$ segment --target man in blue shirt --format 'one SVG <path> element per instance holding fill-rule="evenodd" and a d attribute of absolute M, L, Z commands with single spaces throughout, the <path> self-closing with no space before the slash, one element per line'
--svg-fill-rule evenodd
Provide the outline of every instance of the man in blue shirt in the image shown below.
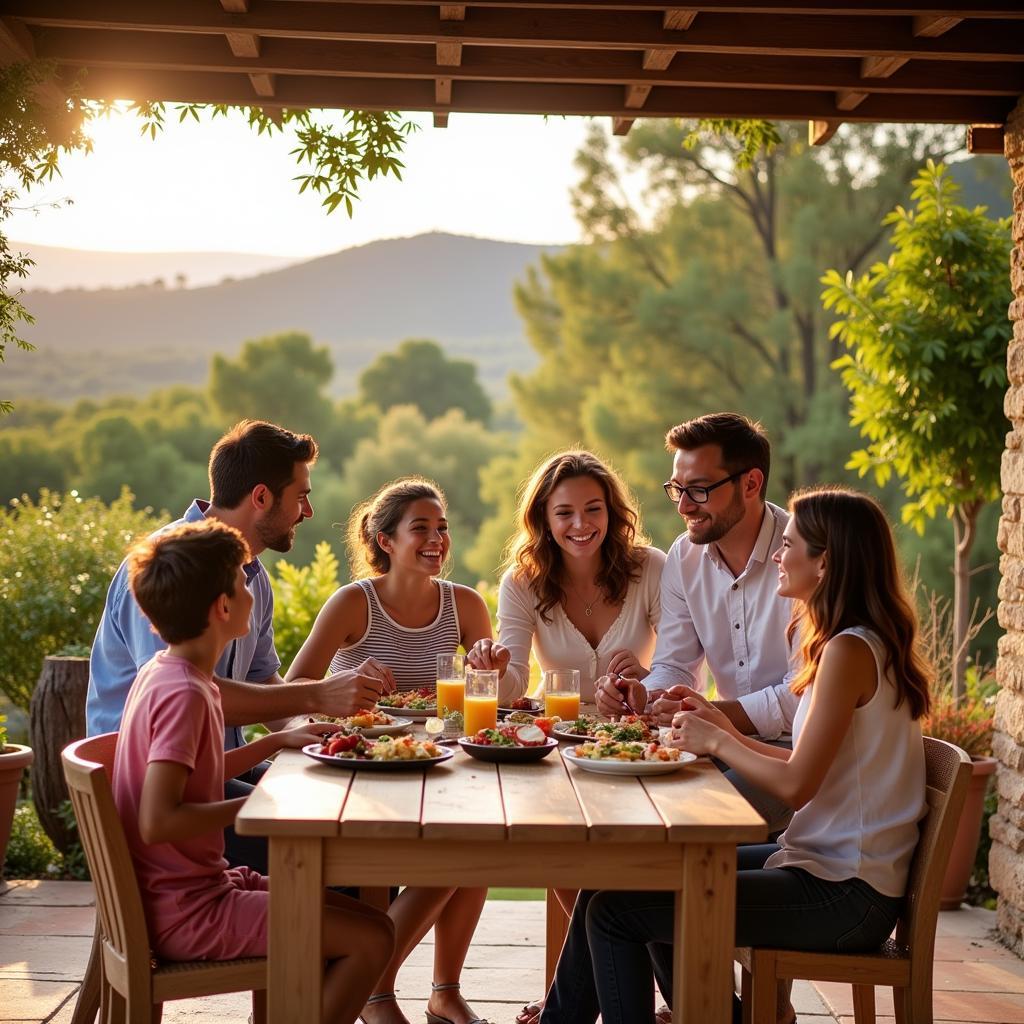
<path fill-rule="evenodd" d="M 310 468 L 319 453 L 315 440 L 264 421 L 241 421 L 215 444 L 209 461 L 210 501 L 196 499 L 174 526 L 211 516 L 238 529 L 249 544 L 254 559 L 244 569 L 253 599 L 249 633 L 230 644 L 215 668 L 226 722 L 225 748 L 231 749 L 243 743 L 240 726 L 260 722 L 274 729 L 289 717 L 317 711 L 341 717 L 372 706 L 383 692 L 390 692 L 394 685 L 389 669 L 370 658 L 354 671 L 339 672 L 317 682 L 285 683 L 281 677 L 273 633 L 273 594 L 268 576 L 257 556 L 265 550 L 287 552 L 292 546 L 297 525 L 314 514 L 310 502 Z M 92 650 L 87 705 L 87 728 L 89 735 L 118 730 L 129 688 L 140 668 L 165 645 L 136 604 L 128 584 L 126 566 L 123 562 L 111 583 Z M 265 843 L 239 838 L 229 829 L 226 855 L 231 863 L 242 863 L 266 873 Z M 226 797 L 245 795 L 252 787 L 240 779 L 226 783 Z"/>

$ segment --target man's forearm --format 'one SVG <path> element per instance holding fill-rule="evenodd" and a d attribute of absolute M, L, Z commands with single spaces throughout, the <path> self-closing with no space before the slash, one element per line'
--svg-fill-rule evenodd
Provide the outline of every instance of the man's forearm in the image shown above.
<path fill-rule="evenodd" d="M 747 714 L 739 701 L 731 700 L 718 700 L 713 702 L 716 707 L 723 712 L 738 731 L 745 735 L 756 735 L 758 730 Z"/>
<path fill-rule="evenodd" d="M 319 686 L 315 681 L 267 684 L 242 682 L 218 677 L 216 681 L 221 693 L 225 725 L 236 726 L 270 722 L 320 710 L 317 706 Z"/>

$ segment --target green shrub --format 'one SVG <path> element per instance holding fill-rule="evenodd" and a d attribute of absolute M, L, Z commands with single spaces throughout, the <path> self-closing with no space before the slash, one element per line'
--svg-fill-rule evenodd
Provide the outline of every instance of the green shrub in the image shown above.
<path fill-rule="evenodd" d="M 18 804 L 15 812 L 4 864 L 3 874 L 8 878 L 54 877 L 63 875 L 62 857 L 40 825 L 31 801 L 25 801 Z"/>
<path fill-rule="evenodd" d="M 316 617 L 326 600 L 339 588 L 339 563 L 327 542 L 321 542 L 316 547 L 314 559 L 308 566 L 298 567 L 282 559 L 276 563 L 271 578 L 274 595 L 274 609 L 273 624 L 275 645 L 284 670 L 289 666 L 311 630 Z"/>
<path fill-rule="evenodd" d="M 147 511 L 134 510 L 131 493 L 126 490 L 109 506 L 96 499 L 82 499 L 74 490 L 63 496 L 43 489 L 36 502 L 25 495 L 0 512 L 0 651 L 0 689 L 14 705 L 26 711 L 45 656 L 69 644 L 90 645 L 99 621 L 109 583 L 131 541 L 160 525 Z"/>

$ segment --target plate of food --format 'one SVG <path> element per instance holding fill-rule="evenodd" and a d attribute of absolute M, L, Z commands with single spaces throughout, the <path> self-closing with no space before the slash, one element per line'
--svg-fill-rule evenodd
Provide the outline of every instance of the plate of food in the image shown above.
<path fill-rule="evenodd" d="M 555 726 L 554 734 L 561 739 L 578 741 L 582 738 L 597 739 L 611 739 L 621 741 L 649 741 L 658 737 L 645 720 L 637 716 L 627 716 L 617 721 L 610 721 L 590 715 L 582 715 L 574 721 L 564 721 Z"/>
<path fill-rule="evenodd" d="M 522 763 L 538 761 L 545 757 L 558 745 L 558 741 L 540 726 L 532 724 L 517 725 L 502 725 L 497 728 L 481 730 L 473 736 L 460 738 L 457 743 L 467 754 L 483 761 L 495 763 Z"/>
<path fill-rule="evenodd" d="M 621 741 L 609 739 L 600 739 L 584 743 L 574 748 L 564 748 L 561 755 L 565 761 L 588 771 L 607 774 L 636 776 L 665 774 L 673 772 L 683 765 L 696 760 L 696 755 L 663 745 L 657 742 Z"/>
<path fill-rule="evenodd" d="M 366 710 L 353 715 L 339 718 L 335 717 L 317 716 L 317 720 L 337 724 L 342 731 L 356 731 L 369 738 L 375 738 L 386 735 L 397 735 L 408 731 L 413 724 L 413 719 L 406 717 L 400 717 L 374 710 Z"/>
<path fill-rule="evenodd" d="M 410 735 L 396 737 L 386 736 L 375 740 L 358 733 L 341 732 L 328 737 L 321 743 L 315 743 L 304 746 L 302 752 L 313 759 L 333 767 L 382 771 L 396 771 L 424 769 L 451 759 L 454 755 L 453 751 L 444 749 L 429 740 L 417 740 Z"/>
<path fill-rule="evenodd" d="M 533 714 L 539 714 L 543 709 L 543 702 L 532 698 L 523 697 L 512 701 L 505 705 L 499 705 L 498 712 L 500 716 L 506 716 L 518 712 Z"/>
<path fill-rule="evenodd" d="M 422 687 L 413 690 L 399 691 L 380 697 L 376 705 L 376 710 L 388 713 L 398 711 L 402 716 L 415 721 L 424 721 L 428 718 L 436 716 L 437 712 L 436 690 L 431 687 Z"/>

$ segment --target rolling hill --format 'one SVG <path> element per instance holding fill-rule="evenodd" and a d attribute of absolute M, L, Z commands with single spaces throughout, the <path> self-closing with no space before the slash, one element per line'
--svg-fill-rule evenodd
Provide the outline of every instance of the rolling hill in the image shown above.
<path fill-rule="evenodd" d="M 150 285 L 102 290 L 27 291 L 22 300 L 37 320 L 23 335 L 41 350 L 35 354 L 13 353 L 3 371 L 5 396 L 41 395 L 59 399 L 142 392 L 171 383 L 203 383 L 212 353 L 235 353 L 245 340 L 297 328 L 332 350 L 337 369 L 332 392 L 350 392 L 359 373 L 379 353 L 410 337 L 434 338 L 451 353 L 477 360 L 483 380 L 492 391 L 500 391 L 508 371 L 528 369 L 534 362 L 511 298 L 514 284 L 550 248 L 434 233 L 410 238 L 380 241 L 261 274 L 199 288 L 169 288 Z"/>

